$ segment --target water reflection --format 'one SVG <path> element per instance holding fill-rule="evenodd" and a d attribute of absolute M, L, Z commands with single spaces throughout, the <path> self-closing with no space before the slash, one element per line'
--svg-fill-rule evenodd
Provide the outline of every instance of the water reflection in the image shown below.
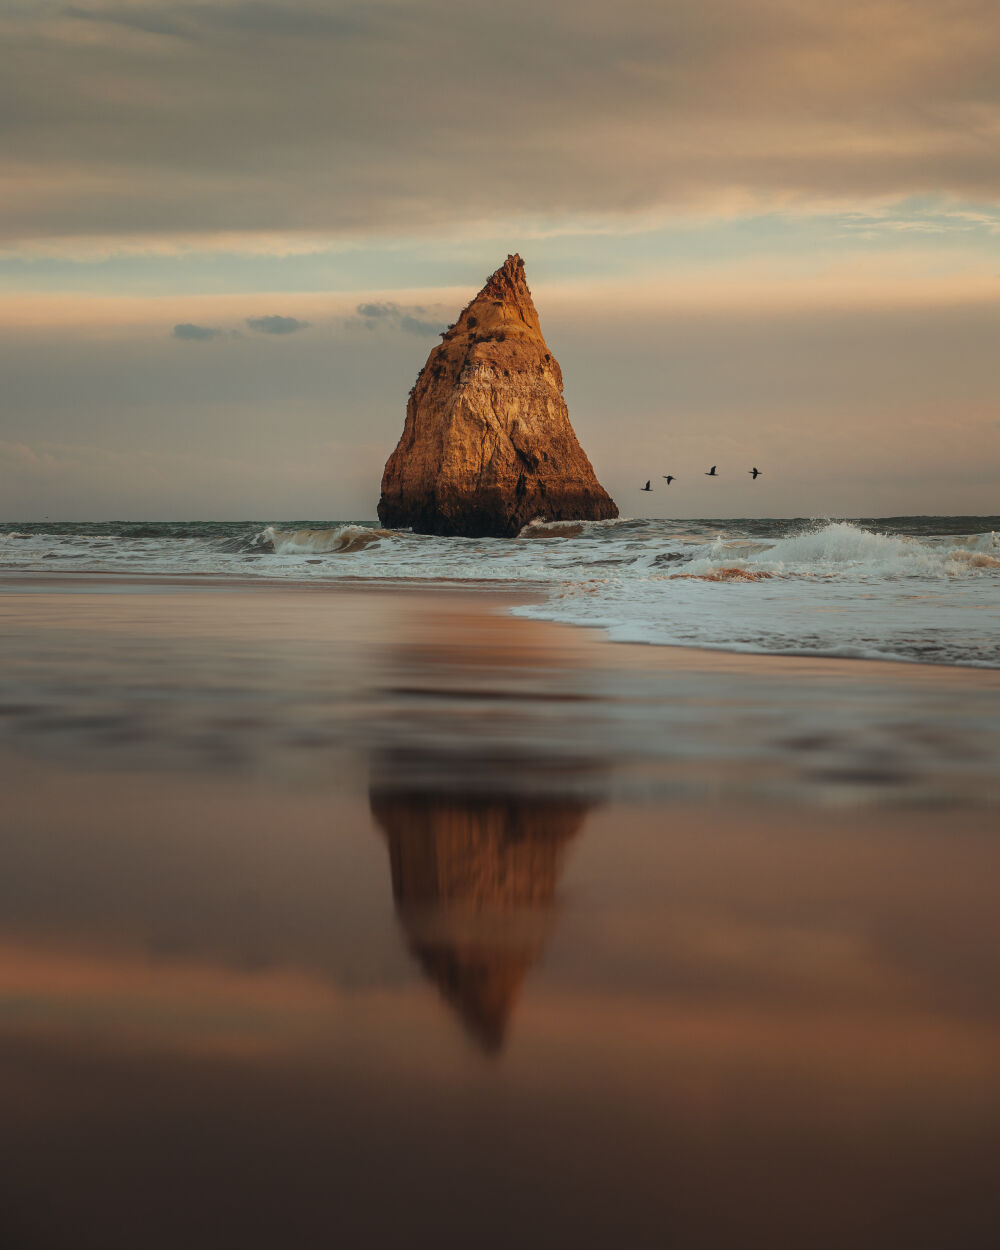
<path fill-rule="evenodd" d="M 578 834 L 591 803 L 485 795 L 441 797 L 373 787 L 370 798 L 372 814 L 388 840 L 393 894 L 400 923 L 411 951 L 477 1042 L 490 1054 L 501 1051 L 526 972 L 540 960 L 550 927 L 555 893 L 565 847 Z"/>
<path fill-rule="evenodd" d="M 263 593 L 229 595 L 78 597 L 8 620 L 0 861 L 0 1153 L 6 1165 L 0 1248 L 113 1250 L 337 1245 L 395 1247 L 626 1246 L 985 1249 L 996 1244 L 1000 1107 L 996 797 L 996 681 L 982 675 L 742 664 L 738 657 L 668 657 L 471 611 L 468 599 Z"/>
<path fill-rule="evenodd" d="M 459 630 L 453 614 L 446 622 L 433 616 L 387 649 L 383 662 L 382 704 L 368 726 L 372 737 L 370 804 L 372 817 L 387 839 L 396 912 L 410 952 L 485 1054 L 501 1054 L 526 975 L 541 959 L 552 927 L 558 882 L 567 849 L 606 790 L 609 765 L 596 755 L 594 725 L 601 720 L 602 701 L 574 656 L 534 642 L 514 646 L 505 623 L 484 615 L 463 620 Z"/>

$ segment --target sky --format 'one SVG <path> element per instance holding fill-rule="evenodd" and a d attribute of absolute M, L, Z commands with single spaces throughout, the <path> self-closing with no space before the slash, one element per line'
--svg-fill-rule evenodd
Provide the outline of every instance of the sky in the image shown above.
<path fill-rule="evenodd" d="M 548 343 L 562 367 L 571 420 L 600 477 L 626 516 L 818 516 L 1000 513 L 1000 5 L 988 0 L 548 0 L 0 0 L 0 516 L 10 519 L 374 519 L 382 467 L 401 433 L 408 389 L 443 329 L 511 251 L 521 253 Z M 678 481 L 647 496 L 636 493 L 646 478 L 670 472 Z"/>

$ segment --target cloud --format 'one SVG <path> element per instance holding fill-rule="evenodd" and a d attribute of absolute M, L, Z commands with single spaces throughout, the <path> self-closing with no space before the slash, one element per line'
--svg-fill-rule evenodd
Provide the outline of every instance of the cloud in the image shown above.
<path fill-rule="evenodd" d="M 385 325 L 419 336 L 433 336 L 438 334 L 446 323 L 444 317 L 434 320 L 426 319 L 428 309 L 423 305 L 401 306 L 394 302 L 360 303 L 356 308 L 357 317 L 348 322 L 360 323 L 370 330 L 376 329 L 378 325 Z"/>
<path fill-rule="evenodd" d="M 178 36 L 183 37 L 186 33 L 183 23 L 171 17 L 169 13 L 160 6 L 155 5 L 147 7 L 140 4 L 129 9 L 112 6 L 90 9 L 76 5 L 67 6 L 64 16 L 77 21 L 121 25 L 145 34 Z"/>
<path fill-rule="evenodd" d="M 265 316 L 246 319 L 246 323 L 251 329 L 261 333 L 272 335 L 284 335 L 293 333 L 309 327 L 310 323 L 292 317 L 276 315 Z"/>
<path fill-rule="evenodd" d="M 442 323 L 427 321 L 408 315 L 402 315 L 399 320 L 399 326 L 403 331 L 419 335 L 434 335 L 440 332 Z"/>
<path fill-rule="evenodd" d="M 179 340 L 190 341 L 206 341 L 217 337 L 223 333 L 221 329 L 201 326 L 191 323 L 180 323 L 173 326 L 172 337 Z"/>
<path fill-rule="evenodd" d="M 400 234 L 535 219 L 777 207 L 937 194 L 974 204 L 1000 202 L 1000 77 L 996 72 L 1000 9 L 994 0 L 772 0 L 714 0 L 702 5 L 593 0 L 511 0 L 500 6 L 481 0 L 283 0 L 116 0 L 79 0 L 69 12 L 57 4 L 20 5 L 0 20 L 6 54 L 0 113 L 5 118 L 0 241 L 111 235 L 179 238 L 217 232 L 308 232 L 345 237 Z M 260 65 L 266 64 L 268 90 L 261 91 Z"/>
<path fill-rule="evenodd" d="M 248 33 L 282 37 L 303 37 L 330 36 L 348 38 L 365 34 L 373 25 L 372 19 L 361 6 L 352 3 L 322 7 L 307 0 L 289 3 L 285 0 L 240 0 L 225 2 L 176 3 L 175 0 L 127 5 L 100 3 L 93 7 L 71 6 L 65 11 L 67 16 L 80 21 L 121 27 L 147 34 L 169 36 L 204 45 L 211 45 L 220 39 Z M 376 3 L 372 4 L 373 11 L 386 6 Z M 329 7 L 342 10 L 330 12 Z"/>

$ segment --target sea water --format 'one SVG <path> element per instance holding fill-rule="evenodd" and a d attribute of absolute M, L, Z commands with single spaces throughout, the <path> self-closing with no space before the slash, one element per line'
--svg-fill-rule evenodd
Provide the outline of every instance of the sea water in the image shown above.
<path fill-rule="evenodd" d="M 629 519 L 601 522 L 534 522 L 513 539 L 447 538 L 381 529 L 369 522 L 295 521 L 120 523 L 0 523 L 0 571 L 341 581 L 484 583 L 531 588 L 534 602 L 511 609 L 521 616 L 604 628 L 612 640 L 754 652 L 814 654 L 1000 668 L 1000 516 L 701 520 Z"/>

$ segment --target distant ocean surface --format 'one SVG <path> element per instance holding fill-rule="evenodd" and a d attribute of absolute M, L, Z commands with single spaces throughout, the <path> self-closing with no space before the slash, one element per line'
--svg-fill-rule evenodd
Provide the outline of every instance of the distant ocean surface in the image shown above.
<path fill-rule="evenodd" d="M 336 581 L 481 582 L 545 591 L 546 600 L 512 609 L 518 616 L 606 628 L 612 640 L 754 652 L 887 659 L 1000 668 L 1000 516 L 825 519 L 625 520 L 588 523 L 534 523 L 513 540 L 440 538 L 379 529 L 371 523 L 321 521 L 267 522 L 59 523 L 0 522 L 0 572 L 26 571 Z"/>

